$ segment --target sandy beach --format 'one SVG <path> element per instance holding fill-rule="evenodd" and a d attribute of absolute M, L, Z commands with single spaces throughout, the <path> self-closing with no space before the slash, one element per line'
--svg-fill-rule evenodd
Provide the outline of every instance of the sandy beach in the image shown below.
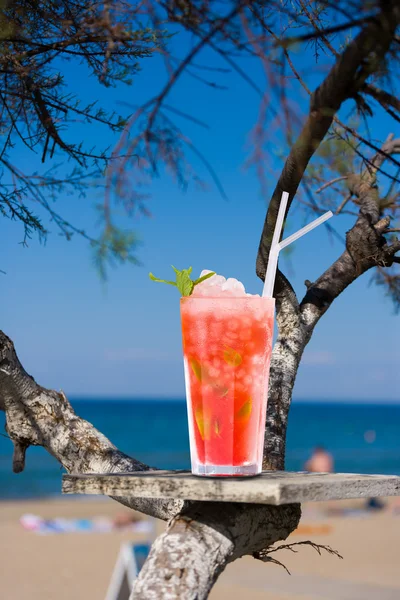
<path fill-rule="evenodd" d="M 372 513 L 361 512 L 342 516 L 325 514 L 329 508 L 358 507 L 361 503 L 354 502 L 306 505 L 299 530 L 288 541 L 296 542 L 306 539 L 332 546 L 344 556 L 343 560 L 328 555 L 318 556 L 311 547 L 301 547 L 297 554 L 283 550 L 273 556 L 285 563 L 291 572 L 291 577 L 279 565 L 265 564 L 247 557 L 229 566 L 220 578 L 210 596 L 212 600 L 232 599 L 262 600 L 367 600 L 371 599 L 392 600 L 400 598 L 400 574 L 397 557 L 400 534 L 400 512 L 397 512 L 398 501 L 391 499 L 385 510 Z M 56 517 L 72 518 L 113 517 L 124 512 L 123 508 L 109 499 L 62 499 L 2 502 L 0 514 L 1 598 L 9 600 L 68 600 L 72 599 L 99 600 L 104 598 L 120 546 L 123 541 L 146 541 L 147 534 L 117 531 L 107 533 L 61 533 L 44 535 L 24 530 L 18 519 L 24 514 L 30 513 L 49 519 Z M 160 533 L 165 525 L 157 521 L 156 528 Z"/>

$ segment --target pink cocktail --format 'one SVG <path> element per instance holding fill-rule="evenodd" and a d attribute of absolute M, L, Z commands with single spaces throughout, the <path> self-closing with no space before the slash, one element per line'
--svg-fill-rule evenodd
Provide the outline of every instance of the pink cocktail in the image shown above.
<path fill-rule="evenodd" d="M 261 472 L 265 425 L 269 370 L 274 324 L 274 299 L 241 294 L 214 296 L 200 293 L 181 298 L 181 313 L 186 389 L 188 409 L 192 473 L 199 475 L 254 475 Z M 212 286 L 207 291 L 212 294 Z"/>

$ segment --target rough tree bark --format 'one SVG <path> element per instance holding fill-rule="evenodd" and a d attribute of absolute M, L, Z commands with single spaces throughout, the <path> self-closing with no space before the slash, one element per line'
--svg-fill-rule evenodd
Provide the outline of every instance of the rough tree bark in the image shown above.
<path fill-rule="evenodd" d="M 125 505 L 168 522 L 166 531 L 156 541 L 135 585 L 135 598 L 150 600 L 160 598 L 194 600 L 205 599 L 219 575 L 228 563 L 246 554 L 255 555 L 278 540 L 285 539 L 297 526 L 301 515 L 299 504 L 276 507 L 252 505 L 163 501 L 127 498 L 115 498 Z M 385 160 L 385 154 L 379 153 L 372 160 L 373 168 L 361 175 L 348 178 L 348 184 L 360 207 L 358 219 L 347 235 L 346 249 L 333 265 L 313 283 L 309 284 L 304 299 L 299 302 L 288 281 L 280 274 L 275 290 L 279 333 L 272 357 L 264 462 L 264 468 L 279 469 L 284 467 L 286 429 L 292 391 L 301 356 L 317 323 L 338 295 L 361 274 L 376 265 L 390 266 L 400 248 L 400 243 L 396 241 L 389 245 L 384 236 L 389 220 L 381 218 L 373 171 Z M 124 472 L 151 468 L 121 452 L 89 423 L 78 417 L 63 393 L 42 388 L 24 370 L 17 357 L 11 340 L 0 331 L 0 408 L 5 411 L 7 431 L 14 445 L 13 469 L 16 473 L 24 469 L 26 448 L 30 445 L 42 445 L 70 472 Z M 364 25 L 359 34 L 338 58 L 334 67 L 312 97 L 309 114 L 302 131 L 288 158 L 270 203 L 262 236 L 257 261 L 257 273 L 264 278 L 272 234 L 282 190 L 288 190 L 292 201 L 308 163 L 327 132 L 335 114 L 346 99 L 353 98 L 388 51 L 400 19 L 400 8 L 397 2 L 381 2 L 382 9 L 378 17 Z M 399 151 L 400 142 L 389 137 L 383 151 L 389 154 Z"/>
<path fill-rule="evenodd" d="M 105 436 L 94 428 L 91 424 L 77 416 L 63 392 L 59 392 L 41 387 L 23 368 L 15 352 L 13 342 L 0 330 L 0 408 L 6 412 L 6 430 L 14 445 L 13 471 L 17 473 L 24 469 L 26 449 L 31 445 L 41 445 L 61 463 L 68 472 L 128 472 L 151 468 L 119 451 Z M 118 498 L 120 502 L 133 509 L 167 521 L 183 508 L 183 503 L 179 501 L 160 501 L 144 499 Z"/>

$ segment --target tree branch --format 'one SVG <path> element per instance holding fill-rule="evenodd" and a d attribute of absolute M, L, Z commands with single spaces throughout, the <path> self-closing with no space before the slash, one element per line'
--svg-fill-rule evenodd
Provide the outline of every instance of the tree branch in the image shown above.
<path fill-rule="evenodd" d="M 360 208 L 358 219 L 353 227 L 346 235 L 346 249 L 340 257 L 309 287 L 300 307 L 303 323 L 308 331 L 307 336 L 309 340 L 316 324 L 332 303 L 344 290 L 349 285 L 363 273 L 376 266 L 390 267 L 396 260 L 395 254 L 400 250 L 400 242 L 396 239 L 389 245 L 383 234 L 389 233 L 390 217 L 380 218 L 380 204 L 379 193 L 375 186 L 375 168 L 382 165 L 385 158 L 383 152 L 378 152 L 371 162 L 373 168 L 368 168 L 360 175 L 348 175 L 347 182 L 349 191 Z M 400 145 L 400 139 L 395 139 L 391 133 L 381 148 L 387 154 L 399 151 Z"/>
<path fill-rule="evenodd" d="M 303 11 L 306 15 L 318 35 L 316 39 L 320 39 L 324 44 L 337 59 L 339 54 L 329 41 L 327 35 L 327 31 L 319 24 L 318 20 L 318 16 L 311 12 L 308 8 L 303 0 L 299 0 L 301 6 Z"/>
<path fill-rule="evenodd" d="M 390 134 L 380 150 L 378 150 L 376 154 L 373 158 L 371 162 L 372 169 L 374 174 L 379 171 L 384 162 L 388 158 L 393 154 L 400 154 L 400 138 L 394 139 L 394 135 Z"/>
<path fill-rule="evenodd" d="M 337 177 L 329 181 L 324 184 L 319 188 L 315 191 L 315 193 L 319 193 L 328 187 L 329 187 L 335 183 L 347 179 L 347 175 L 343 176 Z"/>
<path fill-rule="evenodd" d="M 279 43 L 284 47 L 288 47 L 292 45 L 316 39 L 322 39 L 328 35 L 345 31 L 357 26 L 374 21 L 376 17 L 373 14 L 359 19 L 353 19 L 347 22 L 329 27 L 321 30 L 314 27 L 314 31 L 303 35 L 285 38 Z"/>
<path fill-rule="evenodd" d="M 297 553 L 298 552 L 297 548 L 300 546 L 309 546 L 312 548 L 321 556 L 323 550 L 324 551 L 343 560 L 343 556 L 337 551 L 328 545 L 317 544 L 308 540 L 303 541 L 289 544 L 280 545 L 276 547 L 268 548 L 259 552 L 255 554 L 255 558 L 256 558 L 264 562 L 272 562 L 277 564 L 283 567 L 288 573 L 290 576 L 290 573 L 286 567 L 279 561 L 271 557 L 270 555 L 276 552 L 283 550 L 288 550 L 293 553 Z"/>
<path fill-rule="evenodd" d="M 337 215 L 341 213 L 343 209 L 350 200 L 351 200 L 352 194 L 348 194 L 350 195 L 346 196 L 337 208 L 335 212 L 335 215 Z"/>
<path fill-rule="evenodd" d="M 346 99 L 351 98 L 364 84 L 373 67 L 377 69 L 380 62 L 387 52 L 394 37 L 397 25 L 400 20 L 400 8 L 389 3 L 376 18 L 365 26 L 339 57 L 327 76 L 311 97 L 309 115 L 298 138 L 291 149 L 271 199 L 264 224 L 257 257 L 256 270 L 259 277 L 263 279 L 265 275 L 271 241 L 279 207 L 280 199 L 283 191 L 289 192 L 288 210 L 310 160 L 331 126 L 335 114 Z M 367 61 L 372 53 L 374 58 L 370 65 Z M 282 284 L 277 278 L 277 286 Z"/>
<path fill-rule="evenodd" d="M 311 96 L 309 115 L 298 138 L 292 147 L 270 201 L 261 237 L 256 264 L 257 275 L 264 280 L 271 242 L 279 208 L 282 191 L 289 192 L 288 211 L 310 160 L 331 126 L 336 113 L 345 100 L 354 96 L 374 69 L 378 69 L 393 40 L 397 25 L 400 21 L 400 7 L 393 3 L 384 4 L 380 14 L 365 26 L 340 56 L 323 82 Z M 334 285 L 334 297 L 358 276 L 360 267 L 353 250 L 353 258 L 347 254 L 339 264 L 335 264 L 322 289 L 320 281 L 310 286 L 298 312 L 292 301 L 293 291 L 285 278 L 278 272 L 274 293 L 277 300 L 277 315 L 279 334 L 273 353 L 271 363 L 264 455 L 264 468 L 283 468 L 287 424 L 293 386 L 303 351 L 311 336 L 313 328 L 327 306 L 326 295 Z M 369 233 L 369 246 L 375 250 L 380 237 L 371 225 Z M 393 261 L 393 246 L 389 253 L 379 254 L 379 260 Z M 372 252 L 371 257 L 362 262 L 363 266 L 377 258 Z M 357 233 L 353 245 L 357 246 L 361 232 Z M 347 276 L 340 277 L 342 269 Z M 361 234 L 366 233 L 366 224 Z M 323 298 L 318 300 L 322 292 Z M 316 311 L 319 316 L 315 318 Z"/>
<path fill-rule="evenodd" d="M 67 471 L 83 473 L 92 472 L 131 472 L 151 469 L 147 466 L 121 452 L 102 434 L 86 421 L 78 417 L 63 393 L 41 387 L 23 368 L 15 352 L 14 345 L 6 335 L 0 331 L 0 408 L 6 412 L 6 429 L 14 445 L 13 467 L 15 472 L 21 472 L 24 467 L 26 449 L 31 445 L 41 445 L 61 463 Z M 177 514 L 184 504 L 180 501 L 139 499 L 130 497 L 116 499 L 126 506 L 155 517 L 166 520 Z"/>
<path fill-rule="evenodd" d="M 346 237 L 346 249 L 336 262 L 314 283 L 307 282 L 307 292 L 299 308 L 285 290 L 277 290 L 277 313 L 279 333 L 273 352 L 271 363 L 263 468 L 283 469 L 284 465 L 286 430 L 293 386 L 304 349 L 310 339 L 316 324 L 332 303 L 354 280 L 374 266 L 388 267 L 397 262 L 396 254 L 400 249 L 400 242 L 396 239 L 389 245 L 384 235 L 389 232 L 390 217 L 380 218 L 379 194 L 375 187 L 375 174 L 368 169 L 361 175 L 348 175 L 347 182 L 350 194 L 360 207 L 359 215 L 357 221 Z M 384 146 L 388 152 L 392 148 L 397 148 L 397 142 L 390 135 Z M 382 154 L 378 153 L 375 159 L 380 160 Z"/>
<path fill-rule="evenodd" d="M 366 84 L 363 89 L 364 92 L 372 97 L 386 110 L 391 106 L 396 112 L 400 114 L 400 99 L 394 96 L 388 92 L 377 87 L 372 84 Z"/>

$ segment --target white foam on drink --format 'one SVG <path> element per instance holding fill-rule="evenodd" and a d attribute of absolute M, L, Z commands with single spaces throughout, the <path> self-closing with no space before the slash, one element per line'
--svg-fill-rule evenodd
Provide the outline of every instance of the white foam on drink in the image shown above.
<path fill-rule="evenodd" d="M 229 278 L 227 279 L 221 275 L 215 274 L 201 283 L 195 286 L 193 291 L 192 296 L 197 297 L 241 297 L 252 296 L 254 295 L 246 293 L 243 283 L 234 278 Z M 200 275 L 200 277 L 213 272 L 209 270 L 203 270 Z M 257 294 L 253 296 L 259 297 L 259 295 Z"/>

